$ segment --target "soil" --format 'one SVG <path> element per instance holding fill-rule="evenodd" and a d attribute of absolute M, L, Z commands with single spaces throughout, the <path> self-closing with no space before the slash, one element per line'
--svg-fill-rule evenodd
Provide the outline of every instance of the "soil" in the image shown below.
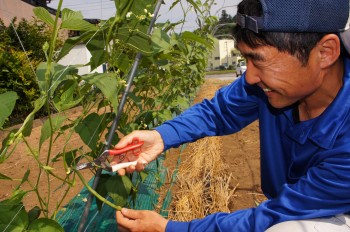
<path fill-rule="evenodd" d="M 260 153 L 259 130 L 258 120 L 251 124 L 239 132 L 231 135 L 218 137 L 221 139 L 223 145 L 221 151 L 221 156 L 229 168 L 228 168 L 227 172 L 232 174 L 231 185 L 232 190 L 236 187 L 234 197 L 231 199 L 229 207 L 231 211 L 247 208 L 254 207 L 266 199 L 261 190 L 260 179 Z M 200 90 L 194 102 L 199 102 L 206 98 L 209 99 L 213 96 L 218 89 L 232 82 L 232 80 L 207 79 L 205 83 Z"/>
<path fill-rule="evenodd" d="M 239 132 L 231 135 L 222 136 L 216 137 L 215 142 L 216 143 L 222 144 L 221 150 L 221 157 L 227 165 L 228 167 L 226 171 L 229 176 L 231 173 L 230 189 L 234 190 L 234 194 L 229 201 L 229 205 L 228 207 L 231 212 L 241 209 L 255 207 L 266 199 L 261 190 L 260 179 L 260 153 L 259 130 L 259 125 L 257 120 Z M 219 78 L 207 78 L 205 82 L 200 89 L 193 103 L 198 103 L 205 99 L 209 99 L 213 97 L 216 91 L 220 88 L 231 83 L 235 79 Z M 178 157 L 174 154 L 179 153 L 179 149 L 170 150 L 170 155 L 168 155 L 165 164 L 171 173 Z M 187 159 L 183 156 L 190 153 L 196 149 L 197 142 L 188 145 L 182 153 L 182 160 Z M 175 196 L 177 191 L 181 192 L 183 190 L 178 190 L 176 186 L 175 186 L 171 193 Z"/>
<path fill-rule="evenodd" d="M 40 180 L 38 190 L 44 199 L 49 199 L 48 214 L 50 215 L 54 212 L 56 205 L 61 198 L 65 198 L 61 205 L 62 207 L 69 202 L 69 200 L 79 193 L 83 187 L 83 185 L 79 178 L 75 178 L 74 186 L 70 188 L 66 197 L 64 197 L 65 191 L 69 186 L 54 178 L 47 179 L 47 175 L 39 172 L 38 164 L 34 158 L 32 152 L 39 153 L 39 158 L 42 163 L 45 163 L 48 152 L 48 142 L 44 142 L 40 151 L 38 146 L 41 133 L 41 128 L 46 119 L 40 119 L 34 120 L 33 127 L 31 135 L 25 139 L 34 151 L 31 152 L 28 148 L 24 142 L 19 143 L 16 149 L 8 159 L 4 163 L 0 164 L 0 173 L 4 174 L 19 181 L 1 180 L 0 197 L 0 202 L 10 196 L 12 192 L 21 181 L 28 169 L 30 171 L 28 179 L 34 185 L 40 175 Z M 73 135 L 66 144 L 65 140 L 68 135 L 64 135 L 55 141 L 52 150 L 50 157 L 50 161 L 62 151 L 63 146 L 66 146 L 66 152 L 78 148 L 87 149 L 77 134 L 73 134 Z M 23 200 L 24 205 L 27 211 L 33 208 L 34 206 L 39 205 L 37 195 L 33 192 L 29 192 Z M 51 171 L 60 177 L 64 179 L 66 171 L 65 171 L 61 157 L 57 162 L 49 163 L 49 166 L 53 168 Z M 69 118 L 73 119 L 77 117 L 81 114 L 81 108 L 79 107 L 69 110 L 64 113 Z M 80 173 L 84 176 L 85 180 L 89 180 L 94 174 L 89 170 L 84 170 Z M 6 134 L 5 132 L 0 132 L 0 142 L 5 138 Z M 24 190 L 32 189 L 26 183 L 20 188 Z M 18 125 L 7 129 L 9 131 L 18 128 L 22 125 Z M 49 191 L 51 194 L 47 195 Z M 47 184 L 49 181 L 50 185 Z"/>
<path fill-rule="evenodd" d="M 231 184 L 232 188 L 237 187 L 233 198 L 229 206 L 231 211 L 254 206 L 265 199 L 260 189 L 260 174 L 259 147 L 258 122 L 254 122 L 239 133 L 232 135 L 220 137 L 223 143 L 222 152 L 222 156 L 225 161 L 230 167 L 227 171 L 232 173 Z M 0 164 L 0 173 L 4 174 L 13 178 L 21 179 L 26 171 L 30 170 L 29 180 L 35 182 L 39 174 L 37 164 L 27 147 L 23 143 L 18 145 L 15 153 L 4 163 Z M 41 193 L 48 193 L 47 184 L 49 180 L 51 191 L 54 190 L 51 196 L 51 200 L 49 208 L 51 212 L 57 202 L 55 202 L 63 193 L 62 189 L 68 187 L 53 179 L 47 180 L 42 173 L 43 177 L 39 180 L 44 183 L 38 188 Z M 223 80 L 211 78 L 206 80 L 199 92 L 195 102 L 201 101 L 202 99 L 211 97 L 217 89 L 228 84 L 233 80 Z M 0 201 L 6 199 L 11 193 L 15 187 L 13 181 L 1 180 L 0 197 Z M 29 144 L 39 144 L 41 126 L 44 120 L 36 120 L 34 126 L 31 136 L 27 139 Z M 78 177 L 74 187 L 72 187 L 62 204 L 65 205 L 68 201 L 79 193 L 83 186 Z M 24 198 L 24 204 L 27 210 L 38 204 L 36 196 L 32 191 Z M 81 147 L 85 149 L 78 135 L 70 139 L 66 149 Z M 55 142 L 52 154 L 52 158 L 62 150 L 63 142 L 59 140 Z M 53 166 L 55 173 L 65 173 L 61 162 L 56 162 Z M 79 108 L 77 108 L 66 112 L 71 117 L 79 116 Z M 81 172 L 87 180 L 91 178 L 93 174 L 89 170 Z M 44 143 L 41 153 L 46 155 L 47 147 Z M 4 138 L 4 134 L 0 134 L 1 142 Z M 42 156 L 41 160 L 45 159 Z"/>

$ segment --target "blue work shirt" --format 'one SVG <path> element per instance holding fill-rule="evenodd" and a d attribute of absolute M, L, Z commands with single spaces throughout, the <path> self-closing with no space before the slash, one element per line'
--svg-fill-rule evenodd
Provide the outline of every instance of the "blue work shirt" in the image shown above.
<path fill-rule="evenodd" d="M 254 231 L 263 231 L 275 224 L 285 221 L 315 218 L 350 212 L 350 62 L 349 58 L 344 58 L 345 69 L 342 87 L 334 100 L 319 117 L 309 120 L 296 123 L 293 118 L 293 110 L 294 106 L 278 109 L 271 107 L 265 94 L 258 86 L 246 84 L 245 75 L 231 84 L 219 90 L 212 100 L 206 100 L 190 108 L 181 115 L 172 120 L 168 121 L 156 128 L 163 138 L 166 149 L 207 136 L 227 135 L 237 132 L 249 124 L 258 119 L 260 130 L 261 162 L 261 185 L 264 193 L 268 199 L 255 208 L 244 209 L 231 213 L 215 213 L 204 218 L 187 222 L 169 221 L 166 231 L 235 231 L 239 232 Z"/>

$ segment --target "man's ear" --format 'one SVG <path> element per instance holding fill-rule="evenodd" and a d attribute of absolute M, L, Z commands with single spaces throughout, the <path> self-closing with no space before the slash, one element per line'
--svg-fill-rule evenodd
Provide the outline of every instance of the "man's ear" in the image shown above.
<path fill-rule="evenodd" d="M 341 43 L 339 37 L 335 34 L 327 34 L 319 41 L 317 45 L 320 57 L 320 67 L 323 68 L 327 68 L 335 63 L 338 59 L 340 55 L 340 51 Z"/>

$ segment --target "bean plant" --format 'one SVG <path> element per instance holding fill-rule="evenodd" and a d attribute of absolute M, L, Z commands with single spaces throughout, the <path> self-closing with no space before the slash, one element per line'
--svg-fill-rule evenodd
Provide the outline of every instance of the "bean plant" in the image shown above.
<path fill-rule="evenodd" d="M 17 183 L 10 197 L 0 203 L 0 230 L 14 231 L 19 230 L 37 231 L 40 227 L 50 231 L 64 231 L 55 219 L 62 206 L 63 200 L 79 178 L 98 200 L 98 205 L 106 204 L 118 210 L 128 204 L 129 196 L 137 194 L 137 183 L 132 182 L 130 176 L 119 176 L 112 173 L 103 174 L 98 187 L 94 190 L 89 186 L 80 171 L 76 170 L 76 165 L 81 162 L 91 161 L 101 154 L 105 139 L 120 103 L 120 99 L 125 89 L 126 82 L 136 54 L 141 52 L 142 58 L 138 67 L 133 85 L 127 99 L 117 130 L 114 135 L 113 144 L 116 144 L 120 137 L 136 129 L 151 129 L 179 114 L 188 107 L 198 87 L 202 84 L 207 62 L 207 56 L 213 45 L 213 39 L 210 35 L 210 31 L 217 21 L 208 14 L 212 1 L 200 2 L 188 1 L 192 8 L 197 12 L 199 28 L 196 32 L 175 32 L 174 28 L 178 23 L 157 23 L 150 35 L 147 31 L 155 5 L 155 0 L 115 0 L 116 15 L 95 25 L 84 20 L 82 14 L 68 9 L 61 9 L 62 0 L 60 0 L 55 19 L 42 7 L 34 8 L 35 15 L 53 29 L 51 40 L 42 45 L 47 60 L 36 67 L 36 74 L 41 96 L 34 103 L 34 109 L 26 118 L 18 129 L 2 129 L 8 136 L 3 140 L 0 152 L 0 165 L 6 165 L 9 157 L 16 155 L 17 144 L 24 143 L 38 166 L 26 170 L 24 177 L 19 180 L 0 172 L 0 180 L 5 181 L 12 181 Z M 82 65 L 62 65 L 58 62 L 78 44 L 85 44 L 92 56 L 88 65 L 93 70 L 104 63 L 107 67 L 107 72 L 78 75 L 78 69 Z M 0 128 L 10 115 L 18 97 L 13 90 L 0 95 Z M 33 146 L 28 143 L 28 139 L 31 134 L 36 112 L 46 109 L 48 117 L 43 124 L 38 145 Z M 62 182 L 63 195 L 61 199 L 50 199 L 50 193 L 43 194 L 38 189 L 44 178 Z M 78 31 L 81 35 L 67 39 L 60 50 L 56 51 L 56 40 L 63 30 Z M 35 192 L 39 204 L 31 209 L 25 209 L 22 200 L 30 192 Z M 87 148 L 68 148 L 69 140 L 77 133 Z M 71 119 L 63 112 L 78 106 L 82 108 L 81 112 L 77 118 Z M 53 148 L 56 141 L 63 136 L 65 140 L 58 154 L 53 154 Z M 58 173 L 52 166 L 57 162 L 63 162 L 65 173 Z M 35 182 L 30 179 L 31 172 L 36 167 L 39 173 Z M 56 201 L 55 209 L 50 211 L 48 207 L 50 201 Z M 142 181 L 147 173 L 140 173 L 138 178 Z M 23 188 L 24 183 L 31 188 Z M 173 7 L 180 2 L 175 0 Z M 51 109 L 60 112 L 54 114 Z M 46 157 L 44 161 L 40 158 L 42 156 Z M 90 171 L 96 173 L 95 168 Z"/>

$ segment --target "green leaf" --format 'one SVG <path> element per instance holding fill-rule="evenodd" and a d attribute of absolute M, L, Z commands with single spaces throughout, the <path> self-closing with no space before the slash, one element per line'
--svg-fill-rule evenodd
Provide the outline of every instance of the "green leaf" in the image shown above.
<path fill-rule="evenodd" d="M 81 102 L 84 98 L 84 96 L 79 97 L 75 97 L 78 84 L 75 80 L 66 80 L 62 82 L 62 86 L 59 89 L 59 94 L 55 92 L 55 96 L 53 100 L 53 103 L 57 110 L 62 111 L 69 109 L 75 106 Z"/>
<path fill-rule="evenodd" d="M 25 207 L 21 204 L 13 205 L 1 204 L 0 202 L 0 231 L 23 232 L 27 227 L 29 222 L 28 215 L 24 208 Z"/>
<path fill-rule="evenodd" d="M 145 14 L 144 9 L 148 9 L 146 10 L 151 13 L 152 12 L 154 11 L 155 1 L 151 0 L 136 1 L 134 0 L 129 11 L 133 12 L 136 15 L 140 15 Z M 127 13 L 126 11 L 125 13 Z"/>
<path fill-rule="evenodd" d="M 35 7 L 33 10 L 34 14 L 41 20 L 47 24 L 48 26 L 53 27 L 54 27 L 55 22 L 52 15 L 44 8 L 42 7 Z"/>
<path fill-rule="evenodd" d="M 20 190 L 15 190 L 12 194 L 12 196 L 8 199 L 1 202 L 0 203 L 0 204 L 4 204 L 13 205 L 21 204 L 22 201 L 24 197 L 27 193 L 26 191 Z"/>
<path fill-rule="evenodd" d="M 184 40 L 188 40 L 195 41 L 206 46 L 206 47 L 210 47 L 212 46 L 208 41 L 201 37 L 193 33 L 193 32 L 186 31 L 182 33 L 182 37 Z"/>
<path fill-rule="evenodd" d="M 68 117 L 57 115 L 59 116 L 53 117 L 51 119 L 51 124 L 53 125 L 50 125 L 50 120 L 48 119 L 46 120 L 41 129 L 41 133 L 39 145 L 39 150 L 40 150 L 43 143 L 58 130 L 60 129 L 63 123 L 66 119 Z"/>
<path fill-rule="evenodd" d="M 111 178 L 111 175 L 107 174 L 101 174 L 98 184 L 96 188 L 96 192 L 103 197 L 106 197 L 108 192 L 106 186 L 106 184 L 109 178 Z M 97 198 L 96 199 L 96 204 L 99 211 L 101 211 L 103 204 L 104 203 Z"/>
<path fill-rule="evenodd" d="M 27 181 L 30 174 L 30 169 L 27 169 L 27 170 L 22 179 L 20 184 L 16 187 L 16 190 L 20 190 L 19 189 L 23 183 L 25 183 Z"/>
<path fill-rule="evenodd" d="M 37 206 L 34 207 L 28 212 L 29 222 L 30 223 L 39 218 L 41 211 L 41 209 Z"/>
<path fill-rule="evenodd" d="M 192 0 L 187 0 L 194 8 L 196 12 L 197 14 L 197 12 L 200 13 L 202 12 L 199 6 Z"/>
<path fill-rule="evenodd" d="M 159 52 L 168 50 L 170 46 L 170 39 L 168 35 L 160 28 L 157 28 L 153 31 L 151 39 L 153 44 L 153 48 L 155 49 L 155 52 Z"/>
<path fill-rule="evenodd" d="M 0 108 L 0 127 L 1 129 L 6 120 L 11 114 L 15 105 L 17 99 L 19 98 L 16 92 L 10 91 L 2 94 L 0 94 L 0 103 L 1 101 Z"/>
<path fill-rule="evenodd" d="M 22 203 L 22 200 L 26 192 L 19 190 L 14 192 L 11 198 L 5 200 L 0 202 L 0 231 L 16 231 L 14 232 L 24 231 L 27 227 L 29 222 L 28 215 Z"/>
<path fill-rule="evenodd" d="M 129 71 L 131 64 L 130 66 L 130 61 L 128 56 L 127 55 L 123 53 L 118 53 L 120 54 L 117 54 L 113 61 L 113 66 L 114 66 L 121 70 L 122 72 L 127 73 Z"/>
<path fill-rule="evenodd" d="M 106 62 L 107 62 L 108 53 L 105 51 L 106 43 L 105 45 L 104 35 L 101 33 L 97 33 L 92 37 L 86 45 L 87 48 L 91 54 L 90 62 L 91 68 L 91 70 L 95 70 L 97 67 Z"/>
<path fill-rule="evenodd" d="M 61 16 L 63 22 L 66 21 L 73 19 L 82 19 L 84 18 L 81 12 L 79 11 L 77 11 L 77 12 L 67 8 L 63 9 L 61 13 L 62 14 L 62 18 Z"/>
<path fill-rule="evenodd" d="M 116 205 L 120 206 L 124 206 L 126 203 L 133 185 L 131 181 L 127 176 L 122 176 L 116 175 L 112 177 L 107 180 L 106 184 L 106 188 L 108 192 L 108 194 L 113 200 Z"/>
<path fill-rule="evenodd" d="M 76 149 L 75 149 L 68 152 L 62 153 L 57 154 L 51 161 L 54 162 L 58 162 L 60 157 L 63 157 L 64 161 L 67 165 L 67 166 L 71 166 L 77 155 L 78 150 L 82 149 L 80 148 Z"/>
<path fill-rule="evenodd" d="M 84 20 L 76 19 L 69 19 L 71 20 L 62 22 L 61 27 L 61 28 L 69 30 L 84 31 L 96 31 L 97 29 L 98 28 L 88 22 Z"/>
<path fill-rule="evenodd" d="M 142 171 L 139 173 L 141 178 L 141 182 L 144 182 L 148 175 L 149 175 L 147 171 Z"/>
<path fill-rule="evenodd" d="M 94 33 L 95 32 L 88 31 L 83 33 L 80 36 L 76 37 L 72 37 L 66 40 L 63 46 L 60 51 L 59 56 L 58 54 L 57 60 L 59 60 L 61 59 L 69 53 L 69 51 L 77 45 L 83 43 L 81 42 L 86 42 L 93 37 Z"/>
<path fill-rule="evenodd" d="M 153 115 L 153 110 L 145 110 L 143 111 L 136 116 L 135 121 L 136 123 L 140 124 L 141 122 L 142 120 L 142 122 L 147 124 L 147 125 L 151 123 L 153 123 L 154 118 Z"/>
<path fill-rule="evenodd" d="M 75 129 L 75 130 L 80 136 L 84 143 L 88 146 L 93 150 L 95 150 L 97 143 L 99 139 L 99 135 L 102 129 L 101 128 L 101 117 L 96 113 L 91 113 L 79 123 Z"/>
<path fill-rule="evenodd" d="M 28 230 L 30 232 L 64 232 L 64 230 L 59 223 L 51 219 L 45 218 L 39 218 L 29 225 Z"/>
<path fill-rule="evenodd" d="M 136 96 L 134 92 L 132 92 L 129 94 L 129 98 L 133 101 L 136 106 L 138 106 L 138 108 L 142 113 L 143 109 L 142 110 L 143 103 L 142 98 L 140 96 Z"/>
<path fill-rule="evenodd" d="M 39 111 L 44 105 L 46 100 L 46 97 L 43 95 L 34 102 L 34 107 L 33 111 L 29 114 L 22 125 L 22 127 L 18 130 L 21 131 L 24 137 L 30 136 L 32 130 L 34 117 L 35 113 Z"/>
<path fill-rule="evenodd" d="M 81 12 L 76 12 L 66 8 L 62 10 L 62 21 L 61 28 L 70 30 L 85 31 L 96 31 L 97 29 L 97 27 L 90 23 L 84 20 L 82 15 Z"/>
<path fill-rule="evenodd" d="M 164 109 L 160 111 L 159 111 L 158 115 L 159 117 L 163 122 L 169 120 L 173 118 L 172 113 L 170 110 Z"/>
<path fill-rule="evenodd" d="M 128 5 L 128 1 L 116 0 L 114 0 L 117 11 L 118 12 L 116 12 L 119 17 L 123 12 L 124 11 L 128 9 L 127 7 Z"/>
<path fill-rule="evenodd" d="M 174 8 L 180 1 L 181 0 L 177 0 L 173 1 L 173 2 L 170 8 L 168 9 L 170 10 Z"/>
<path fill-rule="evenodd" d="M 83 74 L 82 79 L 87 81 L 90 84 L 96 85 L 98 89 L 100 89 L 106 98 L 111 102 L 114 109 L 118 109 L 118 94 L 121 87 L 122 86 L 119 86 L 117 81 L 113 73 L 102 73 L 104 74 L 95 73 L 93 74 L 84 75 Z"/>
<path fill-rule="evenodd" d="M 186 97 L 178 96 L 174 102 L 176 104 L 174 105 L 178 107 L 182 110 L 184 110 L 188 108 L 190 104 L 189 100 Z"/>
<path fill-rule="evenodd" d="M 23 126 L 22 125 L 21 129 L 23 128 L 22 132 L 24 137 L 30 136 L 33 126 L 34 116 L 34 112 L 33 114 L 29 114 L 25 120 Z"/>
<path fill-rule="evenodd" d="M 123 42 L 135 50 L 142 53 L 143 55 L 147 56 L 152 55 L 152 51 L 151 44 L 150 36 L 143 32 L 139 29 L 140 28 L 136 29 L 134 27 L 128 26 L 124 26 L 118 30 L 116 37 Z"/>
<path fill-rule="evenodd" d="M 44 62 L 41 62 L 37 68 L 36 75 L 37 73 L 39 87 L 41 92 L 43 93 L 47 93 L 47 91 L 50 91 L 50 97 L 51 97 L 59 84 L 63 81 L 68 79 L 72 79 L 72 75 L 76 74 L 78 73 L 78 69 L 74 66 L 70 65 L 71 66 L 64 66 L 56 63 L 52 63 L 50 73 L 49 80 L 46 79 L 46 72 L 49 67 L 48 68 L 48 63 Z"/>
<path fill-rule="evenodd" d="M 1 173 L 0 174 L 0 179 L 7 180 L 11 180 L 13 179 Z"/>

